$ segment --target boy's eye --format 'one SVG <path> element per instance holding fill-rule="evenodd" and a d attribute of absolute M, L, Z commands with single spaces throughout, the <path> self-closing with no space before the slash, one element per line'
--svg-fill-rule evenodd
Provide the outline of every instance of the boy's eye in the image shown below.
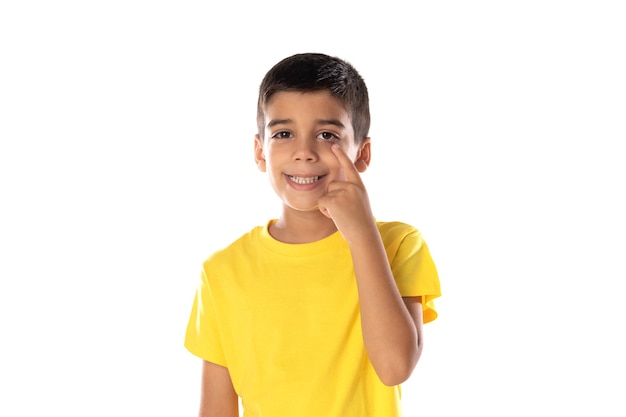
<path fill-rule="evenodd" d="M 292 136 L 290 132 L 286 131 L 280 131 L 271 136 L 273 137 L 271 138 L 280 139 L 284 139 L 289 138 Z"/>
<path fill-rule="evenodd" d="M 339 140 L 339 137 L 336 135 L 330 132 L 322 132 L 317 136 L 320 138 L 326 141 L 334 141 Z"/>

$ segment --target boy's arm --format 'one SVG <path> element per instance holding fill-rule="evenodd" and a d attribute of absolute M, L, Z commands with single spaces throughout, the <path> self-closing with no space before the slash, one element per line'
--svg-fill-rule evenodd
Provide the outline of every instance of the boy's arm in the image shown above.
<path fill-rule="evenodd" d="M 401 297 L 392 274 L 380 235 L 377 229 L 368 236 L 364 235 L 350 245 L 358 288 L 364 344 L 369 357 L 381 381 L 387 385 L 397 385 L 407 380 L 412 373 L 419 359 L 423 346 L 422 329 L 423 323 L 421 297 Z"/>
<path fill-rule="evenodd" d="M 200 404 L 199 417 L 239 417 L 238 404 L 238 398 L 233 386 L 228 369 L 222 366 L 207 361 L 203 361 L 202 374 L 201 395 Z"/>
<path fill-rule="evenodd" d="M 358 288 L 364 344 L 368 355 L 381 381 L 387 385 L 396 385 L 405 381 L 411 374 L 420 356 L 422 348 L 422 322 L 421 299 L 416 297 L 402 298 L 396 285 L 381 237 L 372 214 L 366 189 L 354 164 L 339 146 L 333 146 L 333 151 L 341 164 L 345 175 L 345 181 L 337 181 L 330 184 L 326 195 L 319 200 L 320 211 L 333 220 L 339 231 L 350 246 Z"/>

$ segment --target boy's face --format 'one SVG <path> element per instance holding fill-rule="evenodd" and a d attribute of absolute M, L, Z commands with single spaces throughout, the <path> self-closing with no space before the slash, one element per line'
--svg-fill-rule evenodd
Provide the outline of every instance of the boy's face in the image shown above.
<path fill-rule="evenodd" d="M 302 211 L 318 210 L 318 199 L 327 193 L 328 184 L 333 181 L 345 181 L 343 169 L 330 147 L 335 143 L 339 144 L 361 173 L 366 170 L 370 159 L 370 144 L 368 139 L 359 145 L 355 144 L 353 128 L 348 114 L 339 100 L 333 97 L 326 90 L 317 92 L 281 92 L 274 95 L 264 109 L 265 119 L 264 140 L 257 135 L 255 139 L 255 160 L 260 170 L 267 173 L 272 186 L 286 208 Z"/>

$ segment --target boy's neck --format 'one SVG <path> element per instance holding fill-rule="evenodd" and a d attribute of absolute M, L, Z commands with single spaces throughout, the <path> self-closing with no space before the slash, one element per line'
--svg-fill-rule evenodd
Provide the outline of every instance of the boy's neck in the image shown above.
<path fill-rule="evenodd" d="M 275 239 L 282 242 L 295 244 L 308 243 L 314 242 L 325 238 L 335 233 L 337 229 L 332 219 L 325 216 L 320 212 L 294 212 L 289 210 L 285 210 L 277 221 L 271 224 L 269 228 L 270 235 Z"/>

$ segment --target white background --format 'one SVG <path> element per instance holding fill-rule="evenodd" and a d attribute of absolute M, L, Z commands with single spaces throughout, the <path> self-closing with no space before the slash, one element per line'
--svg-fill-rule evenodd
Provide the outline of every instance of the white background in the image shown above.
<path fill-rule="evenodd" d="M 371 168 L 364 176 L 378 219 L 407 221 L 422 230 L 439 268 L 443 294 L 438 303 L 440 318 L 426 326 L 426 348 L 413 377 L 403 388 L 406 416 L 478 415 L 482 416 L 625 415 L 624 306 L 624 177 L 626 96 L 625 17 L 617 1 L 499 1 L 377 2 L 260 2 L 140 1 L 3 1 L 0 13 L 0 416 L 193 416 L 197 413 L 200 362 L 183 348 L 184 333 L 201 263 L 212 251 L 278 213 L 278 201 L 254 165 L 252 151 L 258 83 L 276 61 L 297 52 L 324 52 L 353 62 L 368 84 L 371 94 L 373 157 Z"/>

